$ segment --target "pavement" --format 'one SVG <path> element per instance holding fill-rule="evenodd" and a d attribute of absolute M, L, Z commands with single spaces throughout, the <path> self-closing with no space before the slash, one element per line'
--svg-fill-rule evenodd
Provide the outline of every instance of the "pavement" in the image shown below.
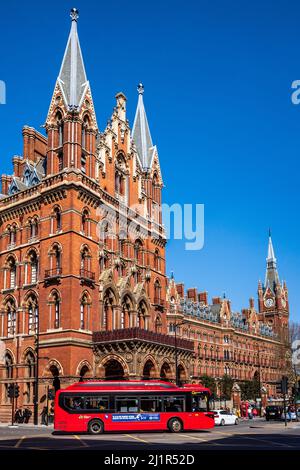
<path fill-rule="evenodd" d="M 0 424 L 0 452 L 6 450 L 22 451 L 29 450 L 79 450 L 83 452 L 89 450 L 114 451 L 118 450 L 119 452 L 131 450 L 147 452 L 165 450 L 170 452 L 208 450 L 216 452 L 224 450 L 239 451 L 256 449 L 254 451 L 267 450 L 281 450 L 289 451 L 300 450 L 300 423 L 288 423 L 286 428 L 283 422 L 267 422 L 261 419 L 242 421 L 236 426 L 218 426 L 211 430 L 192 432 L 187 431 L 177 434 L 166 432 L 108 433 L 98 436 L 93 436 L 86 434 L 57 434 L 53 432 L 53 426 L 36 426 L 23 424 L 16 427 Z"/>

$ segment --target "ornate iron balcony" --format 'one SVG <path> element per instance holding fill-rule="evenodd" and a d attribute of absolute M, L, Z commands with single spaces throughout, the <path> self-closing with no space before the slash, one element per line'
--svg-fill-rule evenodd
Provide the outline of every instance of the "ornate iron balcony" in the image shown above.
<path fill-rule="evenodd" d="M 141 340 L 158 344 L 167 345 L 165 346 L 175 347 L 175 340 L 174 336 L 172 336 L 143 329 L 136 327 L 132 328 L 128 328 L 109 331 L 99 331 L 93 333 L 93 342 L 96 343 L 113 342 L 124 341 Z M 192 352 L 194 351 L 194 343 L 189 340 L 177 337 L 177 348 L 180 349 L 188 350 Z"/>
<path fill-rule="evenodd" d="M 61 267 L 57 267 L 53 269 L 49 269 L 45 270 L 45 278 L 47 279 L 51 278 L 55 278 L 61 276 L 62 272 L 62 268 Z"/>
<path fill-rule="evenodd" d="M 81 268 L 80 271 L 80 276 L 83 280 L 84 279 L 95 282 L 95 273 L 85 269 Z"/>

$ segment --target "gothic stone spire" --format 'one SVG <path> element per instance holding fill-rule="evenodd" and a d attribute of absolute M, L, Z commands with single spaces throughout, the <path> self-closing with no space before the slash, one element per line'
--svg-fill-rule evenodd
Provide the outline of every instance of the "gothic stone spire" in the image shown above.
<path fill-rule="evenodd" d="M 133 125 L 132 136 L 137 149 L 138 155 L 141 165 L 144 170 L 147 170 L 151 168 L 155 150 L 155 146 L 153 146 L 152 140 L 149 127 L 143 100 L 144 88 L 141 82 L 138 86 L 138 91 L 139 95 L 137 108 Z"/>
<path fill-rule="evenodd" d="M 68 40 L 62 63 L 57 81 L 60 86 L 66 106 L 70 109 L 78 109 L 85 94 L 88 87 L 88 82 L 85 70 L 78 34 L 77 29 L 77 23 L 79 15 L 77 9 L 73 8 L 71 11 L 71 29 Z"/>
<path fill-rule="evenodd" d="M 280 283 L 277 268 L 277 262 L 274 251 L 271 234 L 271 230 L 269 232 L 268 254 L 266 261 L 267 261 L 267 266 L 265 280 L 265 286 L 264 284 L 265 289 L 269 286 L 274 292 L 276 285 Z"/>

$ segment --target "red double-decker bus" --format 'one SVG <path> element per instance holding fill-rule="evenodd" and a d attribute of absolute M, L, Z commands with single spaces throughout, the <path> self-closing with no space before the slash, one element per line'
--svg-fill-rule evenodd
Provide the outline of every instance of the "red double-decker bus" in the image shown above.
<path fill-rule="evenodd" d="M 57 392 L 55 399 L 54 429 L 58 431 L 73 432 L 88 432 L 92 434 L 100 434 L 107 431 L 164 431 L 179 432 L 183 430 L 198 430 L 212 428 L 214 424 L 214 414 L 209 411 L 209 402 L 210 390 L 200 385 L 186 385 L 179 387 L 169 382 L 157 381 L 125 381 L 119 382 L 91 381 L 77 383 Z"/>

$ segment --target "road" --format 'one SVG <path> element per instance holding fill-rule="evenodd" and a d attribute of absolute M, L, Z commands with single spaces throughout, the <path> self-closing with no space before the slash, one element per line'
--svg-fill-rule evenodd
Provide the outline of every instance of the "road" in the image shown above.
<path fill-rule="evenodd" d="M 148 452 L 162 450 L 167 450 L 171 452 L 207 450 L 261 450 L 300 450 L 300 423 L 289 423 L 286 429 L 281 422 L 268 422 L 258 419 L 254 421 L 243 421 L 237 426 L 216 427 L 212 430 L 195 432 L 185 432 L 174 434 L 166 432 L 110 433 L 99 436 L 92 436 L 84 434 L 58 434 L 53 434 L 53 429 L 49 427 L 37 427 L 22 425 L 16 428 L 0 425 L 0 451 L 5 450 L 79 450 L 83 451 L 88 450 L 117 451 L 140 450 Z"/>

